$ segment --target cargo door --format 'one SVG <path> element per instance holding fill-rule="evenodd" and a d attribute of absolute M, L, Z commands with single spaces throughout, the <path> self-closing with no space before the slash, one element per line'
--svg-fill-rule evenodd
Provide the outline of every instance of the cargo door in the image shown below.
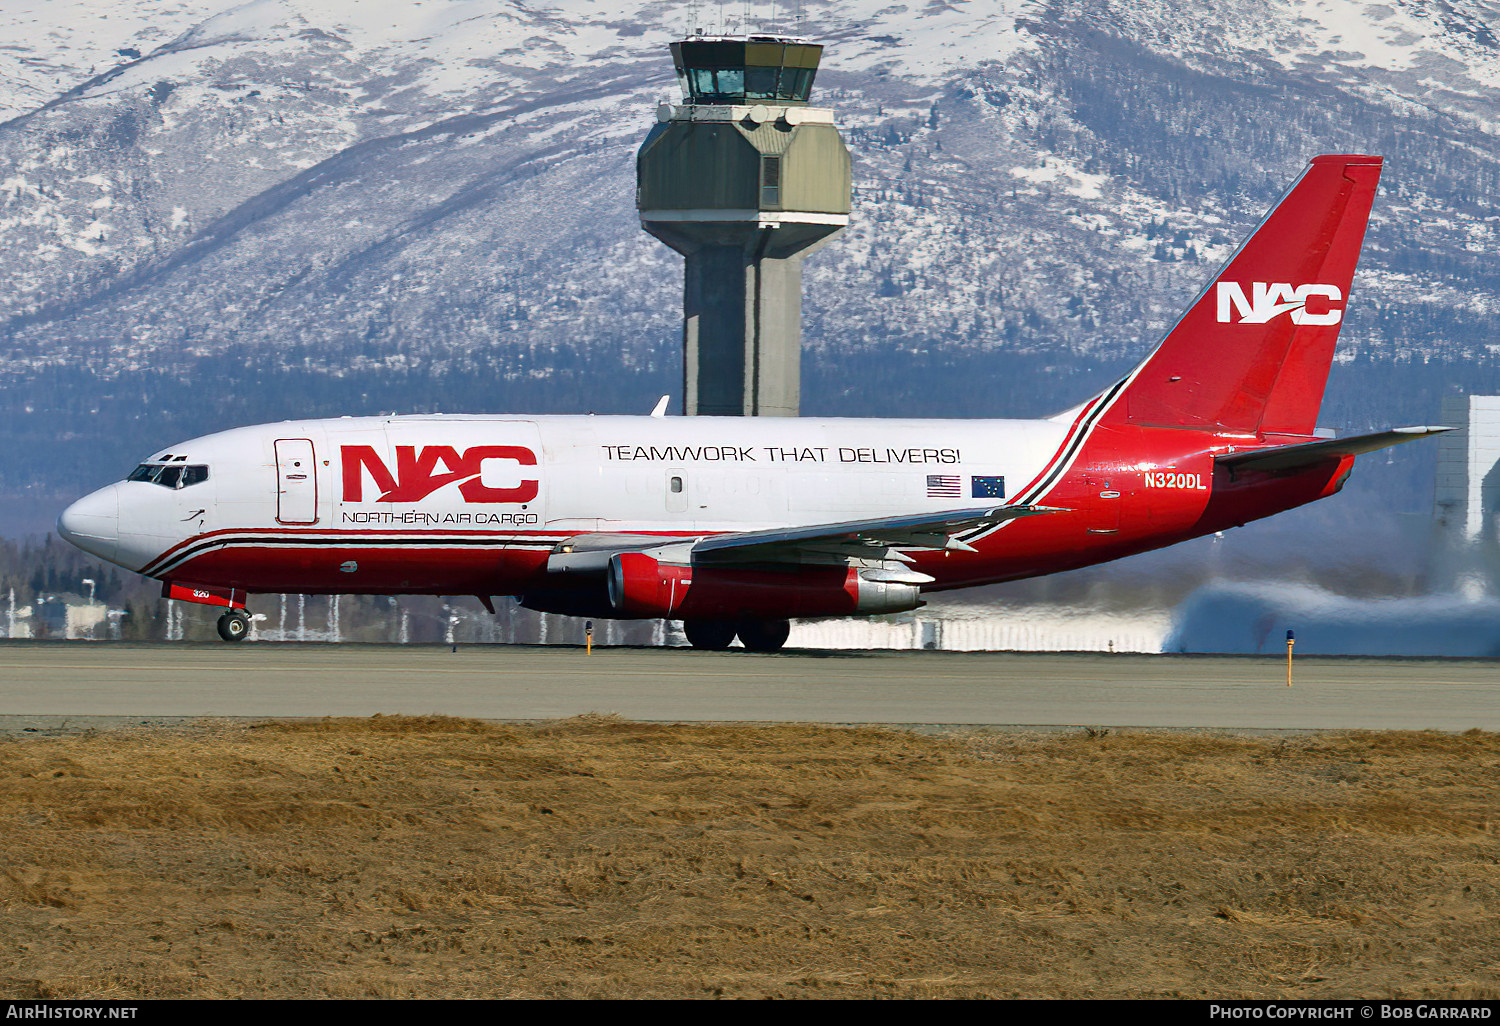
<path fill-rule="evenodd" d="M 304 439 L 276 439 L 275 446 L 278 480 L 277 523 L 293 525 L 309 525 L 317 523 L 317 504 L 318 498 L 316 465 L 313 441 Z"/>

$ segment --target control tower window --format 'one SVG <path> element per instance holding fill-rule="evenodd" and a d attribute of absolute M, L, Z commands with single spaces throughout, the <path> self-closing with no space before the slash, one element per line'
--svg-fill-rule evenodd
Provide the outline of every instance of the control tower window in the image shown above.
<path fill-rule="evenodd" d="M 814 69 L 800 68 L 786 68 L 782 70 L 778 98 L 806 102 L 809 96 L 814 73 Z"/>
<path fill-rule="evenodd" d="M 716 72 L 718 91 L 724 99 L 731 101 L 741 99 L 745 93 L 745 71 L 741 69 L 721 69 Z"/>
<path fill-rule="evenodd" d="M 802 104 L 808 102 L 821 50 L 819 45 L 781 38 L 756 36 L 748 39 L 690 39 L 672 43 L 672 52 L 687 103 L 706 105 L 730 105 L 773 102 Z"/>
<path fill-rule="evenodd" d="M 694 103 L 706 103 L 717 93 L 713 69 L 694 68 L 688 70 L 687 75 L 690 81 L 691 87 L 690 101 Z"/>
<path fill-rule="evenodd" d="M 750 67 L 745 70 L 745 96 L 747 100 L 772 100 L 776 99 L 777 74 L 780 69 L 772 67 Z"/>
<path fill-rule="evenodd" d="M 688 77 L 691 87 L 690 101 L 697 104 L 712 105 L 730 105 L 744 103 L 745 95 L 745 69 L 718 69 L 696 68 L 688 71 Z"/>
<path fill-rule="evenodd" d="M 780 192 L 781 172 L 781 156 L 762 156 L 761 169 L 761 207 L 766 208 L 780 207 L 781 202 Z"/>

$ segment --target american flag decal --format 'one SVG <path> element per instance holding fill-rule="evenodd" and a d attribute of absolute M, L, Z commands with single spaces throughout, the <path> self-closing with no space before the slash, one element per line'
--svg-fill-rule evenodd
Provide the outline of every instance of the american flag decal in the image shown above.
<path fill-rule="evenodd" d="M 961 477 L 957 475 L 927 475 L 927 497 L 961 498 Z"/>

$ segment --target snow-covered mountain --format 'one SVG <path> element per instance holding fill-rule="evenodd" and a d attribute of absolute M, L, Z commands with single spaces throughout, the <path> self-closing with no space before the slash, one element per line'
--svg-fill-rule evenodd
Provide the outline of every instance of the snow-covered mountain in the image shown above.
<path fill-rule="evenodd" d="M 1494 387 L 1500 336 L 1500 147 L 1500 5 L 1472 0 L 1223 0 L 929 0 L 883 7 L 843 0 L 772 4 L 479 0 L 17 0 L 0 11 L 0 240 L 0 499 L 83 491 L 166 441 L 236 422 L 312 413 L 431 409 L 644 411 L 661 392 L 679 392 L 680 259 L 640 231 L 633 204 L 633 157 L 657 101 L 677 95 L 666 43 L 689 29 L 795 31 L 828 44 L 815 98 L 835 108 L 855 158 L 855 223 L 807 266 L 805 412 L 1039 414 L 1079 399 L 1141 353 L 1315 152 L 1379 152 L 1389 159 L 1326 418 L 1345 427 L 1431 418 L 1456 366 L 1471 389 Z"/>

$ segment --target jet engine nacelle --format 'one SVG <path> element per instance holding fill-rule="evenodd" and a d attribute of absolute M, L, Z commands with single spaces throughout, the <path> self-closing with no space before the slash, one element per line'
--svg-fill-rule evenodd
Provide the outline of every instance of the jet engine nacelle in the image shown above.
<path fill-rule="evenodd" d="M 609 601 L 616 616 L 627 618 L 710 619 L 754 618 L 780 619 L 902 612 L 922 606 L 918 585 L 871 578 L 854 567 L 806 566 L 789 569 L 716 568 L 663 562 L 644 552 L 625 552 L 610 557 L 607 575 Z"/>

